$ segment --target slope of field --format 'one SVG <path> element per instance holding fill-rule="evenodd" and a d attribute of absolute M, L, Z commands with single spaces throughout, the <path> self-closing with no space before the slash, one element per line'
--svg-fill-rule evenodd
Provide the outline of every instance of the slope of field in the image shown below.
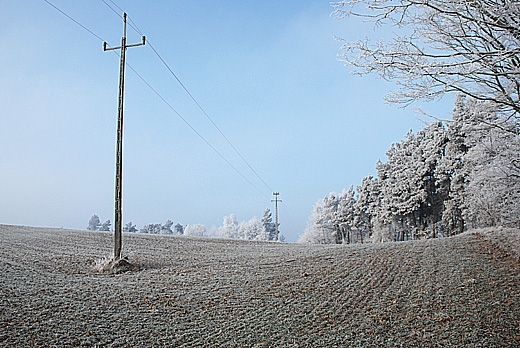
<path fill-rule="evenodd" d="M 128 234 L 123 235 L 124 252 L 140 270 L 116 275 L 96 273 L 95 264 L 104 256 L 109 256 L 113 245 L 112 233 L 103 233 L 0 225 L 0 346 L 5 347 L 161 347 L 511 347 L 520 346 L 520 294 L 519 231 L 503 230 L 469 233 L 452 238 L 411 242 L 346 246 L 327 246 L 253 242 Z"/>

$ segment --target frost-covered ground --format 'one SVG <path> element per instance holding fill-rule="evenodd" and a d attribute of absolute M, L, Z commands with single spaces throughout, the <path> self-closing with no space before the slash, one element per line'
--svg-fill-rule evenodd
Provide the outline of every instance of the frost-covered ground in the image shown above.
<path fill-rule="evenodd" d="M 139 267 L 138 271 L 115 275 L 102 274 L 94 272 L 95 264 L 104 256 L 110 256 L 113 234 L 0 225 L 0 346 L 15 347 L 33 346 L 52 347 L 100 346 L 105 347 L 372 347 L 520 347 L 520 234 L 518 230 L 486 230 L 445 239 L 412 242 L 347 246 L 322 246 L 124 234 L 124 253 Z"/>

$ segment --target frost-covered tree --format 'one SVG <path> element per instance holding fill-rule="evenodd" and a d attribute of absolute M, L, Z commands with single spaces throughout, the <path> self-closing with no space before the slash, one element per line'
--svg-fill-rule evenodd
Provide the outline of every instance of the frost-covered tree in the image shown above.
<path fill-rule="evenodd" d="M 374 228 L 374 224 L 381 209 L 381 192 L 378 180 L 370 175 L 362 179 L 362 184 L 356 188 L 358 195 L 354 206 L 355 212 L 354 224 L 356 229 L 359 230 L 361 242 L 366 238 L 371 238 Z"/>
<path fill-rule="evenodd" d="M 266 230 L 265 226 L 273 228 L 270 222 L 270 212 L 264 213 L 265 220 L 261 221 L 256 217 L 254 217 L 248 221 L 245 221 L 238 223 L 236 216 L 233 214 L 224 217 L 222 226 L 211 229 L 209 235 L 224 238 L 250 240 L 270 240 L 271 234 Z"/>
<path fill-rule="evenodd" d="M 98 215 L 93 215 L 89 220 L 87 230 L 94 231 L 98 231 L 101 226 L 101 224 L 100 219 Z"/>
<path fill-rule="evenodd" d="M 390 101 L 408 103 L 421 99 L 431 100 L 448 92 L 458 92 L 482 101 L 491 101 L 500 106 L 500 111 L 513 118 L 518 126 L 520 117 L 520 2 L 515 0 L 451 0 L 342 0 L 334 3 L 336 18 L 361 17 L 393 33 L 393 37 L 389 40 L 372 43 L 368 39 L 344 43 L 342 59 L 347 65 L 354 66 L 359 74 L 375 73 L 387 80 L 395 80 L 401 88 L 388 97 Z M 389 25 L 391 30 L 386 29 Z"/>
<path fill-rule="evenodd" d="M 354 236 L 353 236 L 355 224 L 356 217 L 355 204 L 356 201 L 355 196 L 355 192 L 352 185 L 348 190 L 343 190 L 341 194 L 338 198 L 338 202 L 335 214 L 333 216 L 332 221 L 333 225 L 339 229 L 339 233 L 335 236 L 341 238 L 336 240 L 336 243 L 343 243 L 350 244 L 353 240 Z M 359 239 L 362 243 L 362 234 Z"/>
<path fill-rule="evenodd" d="M 264 228 L 261 223 L 256 216 L 248 221 L 240 223 L 238 229 L 238 233 L 241 239 L 250 240 L 268 240 L 268 235 L 264 232 Z"/>
<path fill-rule="evenodd" d="M 443 155 L 440 159 L 435 174 L 437 179 L 438 191 L 443 200 L 442 221 L 445 228 L 445 234 L 448 236 L 463 232 L 466 226 L 465 219 L 463 212 L 466 211 L 465 194 L 470 169 L 464 158 L 470 146 L 469 141 L 470 137 L 469 133 L 476 130 L 476 126 L 470 126 L 471 112 L 466 104 L 466 97 L 460 93 L 457 97 L 451 121 L 447 121 L 447 128 L 446 132 L 447 140 Z"/>
<path fill-rule="evenodd" d="M 133 233 L 138 231 L 135 224 L 134 226 L 132 223 L 133 222 L 130 222 L 126 224 L 125 225 L 123 228 L 123 232 L 131 232 Z"/>
<path fill-rule="evenodd" d="M 331 193 L 316 203 L 309 219 L 307 227 L 303 234 L 299 237 L 298 242 L 304 243 L 321 244 L 330 244 L 339 243 L 342 241 L 340 228 L 336 221 L 334 221 L 334 217 L 336 216 L 338 204 L 338 199 L 336 193 Z"/>
<path fill-rule="evenodd" d="M 141 233 L 154 234 L 161 234 L 162 230 L 162 225 L 160 224 L 146 224 L 148 225 L 144 225 L 139 232 Z"/>
<path fill-rule="evenodd" d="M 444 126 L 438 121 L 415 133 L 410 131 L 404 140 L 391 146 L 387 153 L 387 159 L 386 163 L 379 162 L 377 166 L 381 197 L 380 203 L 381 209 L 377 217 L 379 225 L 388 227 L 395 236 L 395 240 L 401 240 L 413 239 L 428 235 L 435 238 L 437 229 L 436 225 L 442 218 L 442 199 L 437 191 L 437 180 L 435 173 L 438 164 L 443 155 L 447 140 Z"/>
<path fill-rule="evenodd" d="M 230 216 L 225 216 L 223 219 L 223 224 L 218 229 L 218 235 L 223 238 L 238 239 L 240 238 L 240 236 L 238 228 L 238 223 L 236 215 L 232 214 L 228 215 Z"/>
<path fill-rule="evenodd" d="M 489 139 L 469 151 L 468 156 L 473 156 L 473 151 L 480 152 L 479 161 L 474 163 L 474 168 L 469 177 L 469 183 L 467 188 L 468 196 L 466 200 L 470 208 L 470 219 L 474 227 L 497 226 L 518 227 L 520 223 L 520 181 L 518 163 L 520 156 L 520 142 L 517 136 L 510 135 L 509 139 L 502 137 L 494 139 L 491 133 Z"/>
<path fill-rule="evenodd" d="M 184 227 L 179 223 L 177 223 L 174 227 L 174 233 L 178 235 L 180 235 L 184 234 Z"/>
<path fill-rule="evenodd" d="M 144 225 L 139 232 L 140 233 L 157 234 L 165 234 L 169 235 L 174 234 L 174 233 L 173 229 L 172 231 L 173 221 L 169 220 L 167 220 L 164 225 L 159 223 L 151 224 Z"/>
<path fill-rule="evenodd" d="M 106 220 L 101 226 L 99 230 L 102 231 L 110 231 L 111 224 L 110 220 Z"/>
<path fill-rule="evenodd" d="M 323 198 L 323 207 L 321 211 L 321 215 L 318 220 L 320 225 L 320 229 L 324 230 L 328 229 L 333 237 L 334 237 L 335 243 L 341 243 L 342 239 L 342 233 L 339 225 L 339 221 L 336 219 L 339 203 L 339 198 L 335 192 L 331 192 L 330 195 Z"/>
<path fill-rule="evenodd" d="M 173 221 L 169 220 L 167 220 L 164 225 L 162 225 L 161 229 L 161 233 L 164 234 L 173 234 L 173 232 L 171 228 L 173 225 Z"/>
<path fill-rule="evenodd" d="M 184 229 L 184 235 L 189 236 L 191 236 L 202 237 L 206 235 L 206 229 L 204 225 L 202 224 L 194 224 L 192 225 L 187 225 Z"/>
<path fill-rule="evenodd" d="M 416 174 L 420 179 L 420 183 L 421 191 L 424 199 L 419 203 L 419 211 L 414 213 L 414 220 L 420 222 L 419 226 L 421 226 L 420 232 L 429 237 L 435 238 L 444 230 L 442 226 L 443 198 L 438 189 L 439 187 L 438 177 L 436 175 L 440 161 L 444 155 L 446 145 L 448 141 L 446 130 L 442 122 L 433 122 L 417 133 L 421 135 L 419 137 L 419 141 L 417 145 L 419 156 L 416 165 Z M 412 235 L 413 239 L 419 236 Z M 414 228 L 418 225 L 414 223 Z"/>
<path fill-rule="evenodd" d="M 421 164 L 420 155 L 416 150 L 417 140 L 413 133 L 409 132 L 406 139 L 399 143 L 393 144 L 387 152 L 387 161 L 384 163 L 379 163 L 377 168 L 380 181 L 382 195 L 381 204 L 381 213 L 378 217 L 380 225 L 385 226 L 389 229 L 388 233 L 394 235 L 393 240 L 404 240 L 408 237 L 416 222 L 414 213 L 418 210 L 420 204 L 425 198 L 425 193 L 421 186 L 421 179 L 417 172 Z"/>
<path fill-rule="evenodd" d="M 275 222 L 272 221 L 272 214 L 269 208 L 268 208 L 263 212 L 263 216 L 261 221 L 264 231 L 267 235 L 269 239 L 261 239 L 264 240 L 275 240 L 276 238 L 276 226 Z"/>
<path fill-rule="evenodd" d="M 324 203 L 322 199 L 316 203 L 314 207 L 311 215 L 309 219 L 307 227 L 302 235 L 298 238 L 298 243 L 323 244 L 332 244 L 336 243 L 336 237 L 334 233 L 332 228 L 330 228 L 324 220 Z"/>
<path fill-rule="evenodd" d="M 466 215 L 472 227 L 480 227 L 501 225 L 517 227 L 520 221 L 520 169 L 519 165 L 520 157 L 520 141 L 519 136 L 495 127 L 489 127 L 481 124 L 479 128 L 473 127 L 468 137 L 468 150 L 464 157 L 465 165 L 469 170 L 465 191 Z M 477 102 L 470 100 L 467 103 L 470 115 L 473 119 L 487 117 L 491 122 L 495 119 L 500 117 L 495 104 L 487 102 Z"/>

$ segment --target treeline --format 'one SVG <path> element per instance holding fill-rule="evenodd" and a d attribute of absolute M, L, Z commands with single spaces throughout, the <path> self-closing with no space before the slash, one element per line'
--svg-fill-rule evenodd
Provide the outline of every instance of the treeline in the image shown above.
<path fill-rule="evenodd" d="M 319 244 L 398 241 L 449 236 L 463 232 L 467 229 L 501 225 L 518 227 L 520 223 L 520 144 L 518 124 L 504 118 L 496 103 L 478 101 L 461 95 L 457 98 L 451 121 L 435 122 L 415 133 L 410 131 L 402 141 L 392 144 L 386 154 L 388 159 L 385 163 L 378 161 L 376 165 L 377 177 L 367 176 L 355 190 L 352 186 L 340 194 L 332 193 L 315 204 L 306 230 L 298 241 Z"/>
<path fill-rule="evenodd" d="M 123 226 L 123 232 L 171 235 L 179 235 L 203 237 L 210 237 L 249 240 L 273 241 L 277 239 L 276 232 L 276 225 L 272 220 L 272 214 L 270 209 L 266 209 L 263 213 L 261 221 L 256 216 L 248 221 L 238 222 L 237 217 L 233 214 L 224 217 L 222 226 L 218 227 L 212 227 L 208 232 L 203 224 L 183 225 L 179 223 L 175 224 L 172 220 L 167 220 L 164 224 L 156 223 L 144 225 L 139 231 L 131 221 Z M 102 223 L 98 215 L 93 215 L 90 219 L 88 225 L 87 230 L 96 231 L 110 231 L 111 227 L 110 219 Z M 285 237 L 281 234 L 277 240 L 284 241 Z"/>

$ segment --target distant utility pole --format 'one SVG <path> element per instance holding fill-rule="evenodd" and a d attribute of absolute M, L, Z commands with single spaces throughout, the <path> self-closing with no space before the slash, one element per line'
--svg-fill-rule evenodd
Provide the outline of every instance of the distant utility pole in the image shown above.
<path fill-rule="evenodd" d="M 278 199 L 279 193 L 280 192 L 273 192 L 274 197 L 275 195 L 275 199 L 270 201 L 272 202 L 275 202 L 275 218 L 276 232 L 276 236 L 275 240 L 278 241 L 279 237 L 279 233 L 278 210 L 278 202 L 282 202 L 283 201 Z"/>
<path fill-rule="evenodd" d="M 123 117 L 124 95 L 124 84 L 126 57 L 125 56 L 127 47 L 131 47 L 145 45 L 146 40 L 144 35 L 142 38 L 142 43 L 136 44 L 126 45 L 126 34 L 127 14 L 123 12 L 124 34 L 121 41 L 121 46 L 115 47 L 107 48 L 107 43 L 103 41 L 103 50 L 106 51 L 120 49 L 120 70 L 119 89 L 118 112 L 117 138 L 116 155 L 116 178 L 115 201 L 115 217 L 114 260 L 118 260 L 121 258 L 122 240 L 122 158 L 123 146 L 122 142 L 123 134 Z"/>

